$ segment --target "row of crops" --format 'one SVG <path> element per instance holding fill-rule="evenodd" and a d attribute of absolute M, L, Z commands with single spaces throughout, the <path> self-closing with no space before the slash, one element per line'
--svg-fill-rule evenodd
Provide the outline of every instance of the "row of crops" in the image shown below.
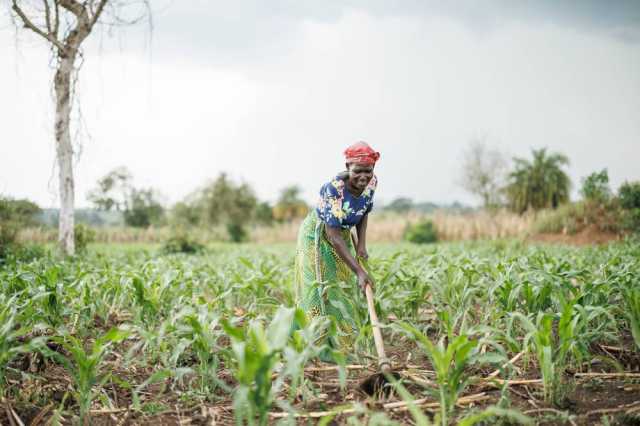
<path fill-rule="evenodd" d="M 640 244 L 631 241 L 600 248 L 536 247 L 507 242 L 466 245 L 374 247 L 371 263 L 376 279 L 377 312 L 385 324 L 383 333 L 399 375 L 390 394 L 370 398 L 358 390 L 359 381 L 375 370 L 375 352 L 363 294 L 356 288 L 337 286 L 359 307 L 353 312 L 337 305 L 359 325 L 353 347 L 343 353 L 325 346 L 321 337 L 340 332 L 328 319 L 309 317 L 295 306 L 292 247 L 217 246 L 200 255 L 161 255 L 143 250 L 88 254 L 65 262 L 47 255 L 30 260 L 8 259 L 0 267 L 0 392 L 4 406 L 2 424 L 138 423 L 176 422 L 257 424 L 319 421 L 355 424 L 473 424 L 484 421 L 531 423 L 554 415 L 554 421 L 590 424 L 603 416 L 582 413 L 570 403 L 575 390 L 594 372 L 607 373 L 633 386 L 640 344 Z M 318 354 L 331 352 L 338 365 L 319 363 Z M 627 401 L 629 416 L 635 412 L 634 401 Z"/>

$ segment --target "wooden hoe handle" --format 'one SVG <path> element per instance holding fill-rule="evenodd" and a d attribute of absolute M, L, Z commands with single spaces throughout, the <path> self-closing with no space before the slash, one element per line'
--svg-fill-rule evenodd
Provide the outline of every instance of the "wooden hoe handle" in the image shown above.
<path fill-rule="evenodd" d="M 378 356 L 379 364 L 380 367 L 383 372 L 390 370 L 390 363 L 386 356 L 383 341 L 375 308 L 373 294 L 371 286 L 368 283 L 365 288 L 365 292 L 367 300 L 369 314 L 373 332 L 374 340 Z"/>

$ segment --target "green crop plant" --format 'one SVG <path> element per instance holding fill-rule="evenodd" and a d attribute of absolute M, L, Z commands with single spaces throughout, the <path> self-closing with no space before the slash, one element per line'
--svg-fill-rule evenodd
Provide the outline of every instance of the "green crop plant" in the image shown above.
<path fill-rule="evenodd" d="M 79 406 L 81 424 L 87 424 L 89 411 L 94 395 L 94 386 L 99 385 L 108 379 L 109 375 L 101 375 L 101 364 L 109 349 L 114 344 L 122 341 L 130 334 L 124 330 L 113 328 L 95 340 L 88 351 L 86 351 L 83 342 L 70 335 L 52 338 L 52 340 L 60 345 L 70 354 L 68 358 L 57 352 L 46 350 L 46 354 L 52 356 L 66 368 L 73 378 L 74 396 Z"/>
<path fill-rule="evenodd" d="M 64 289 L 62 288 L 61 275 L 62 273 L 60 265 L 53 265 L 44 270 L 37 281 L 40 288 L 38 290 L 40 296 L 38 299 L 44 315 L 44 320 L 54 327 L 61 325 L 64 305 L 63 299 Z"/>
<path fill-rule="evenodd" d="M 128 350 L 124 361 L 128 363 L 138 361 L 142 363 L 159 364 L 164 367 L 171 368 L 177 367 L 177 362 L 180 357 L 188 345 L 188 340 L 180 341 L 176 335 L 177 321 L 173 315 L 156 325 L 152 324 L 138 324 L 131 327 L 132 331 L 137 338 L 137 340 Z"/>
<path fill-rule="evenodd" d="M 430 360 L 436 375 L 436 382 L 438 386 L 438 397 L 440 404 L 439 419 L 442 426 L 448 425 L 454 410 L 456 401 L 469 383 L 470 377 L 465 369 L 473 364 L 490 360 L 494 362 L 503 361 L 504 357 L 495 353 L 480 355 L 478 348 L 479 340 L 473 339 L 466 335 L 460 335 L 445 344 L 444 336 L 435 344 L 426 336 L 410 324 L 401 322 L 396 326 L 417 343 L 423 350 Z"/>
<path fill-rule="evenodd" d="M 239 384 L 234 391 L 234 415 L 238 425 L 246 423 L 250 425 L 256 424 L 256 416 L 260 425 L 266 425 L 268 420 L 268 411 L 272 404 L 276 390 L 273 386 L 272 377 L 276 364 L 280 361 L 282 352 L 287 344 L 293 323 L 295 309 L 281 307 L 276 312 L 272 321 L 265 330 L 262 320 L 253 320 L 242 328 L 234 326 L 226 320 L 222 321 L 223 328 L 232 340 L 231 349 L 231 356 L 234 363 L 232 369 Z"/>
<path fill-rule="evenodd" d="M 200 307 L 198 311 L 188 308 L 178 315 L 180 319 L 177 328 L 176 333 L 182 341 L 177 345 L 181 347 L 190 347 L 197 358 L 198 362 L 198 371 L 200 378 L 200 391 L 205 395 L 212 395 L 218 385 L 226 389 L 226 385 L 217 378 L 217 371 L 220 363 L 219 354 L 224 348 L 219 345 L 218 341 L 223 334 L 222 328 L 219 325 L 219 318 L 204 307 Z"/>
<path fill-rule="evenodd" d="M 311 360 L 320 356 L 324 351 L 331 350 L 322 341 L 322 337 L 326 335 L 329 331 L 329 321 L 326 317 L 317 316 L 310 319 L 299 307 L 294 313 L 294 327 L 289 344 L 285 346 L 282 352 L 282 360 L 284 364 L 284 368 L 282 372 L 278 377 L 276 381 L 275 387 L 280 389 L 285 379 L 289 378 L 289 400 L 295 399 L 304 380 L 304 366 Z M 332 353 L 334 359 L 340 360 L 340 365 L 344 367 L 344 360 L 340 353 Z M 339 369 L 342 386 L 344 386 L 346 377 L 344 368 Z M 304 386 L 302 396 L 305 400 Z"/>
<path fill-rule="evenodd" d="M 628 288 L 624 289 L 625 313 L 637 351 L 640 351 L 640 289 L 636 287 L 634 288 Z"/>
<path fill-rule="evenodd" d="M 207 251 L 190 255 L 160 253 L 154 247 L 95 245 L 85 255 L 71 259 L 13 257 L 0 265 L 0 358 L 5 400 L 15 408 L 26 400 L 41 412 L 51 405 L 67 424 L 89 408 L 110 411 L 121 422 L 127 409 L 136 417 L 126 420 L 143 423 L 158 420 L 147 417 L 162 410 L 188 410 L 198 405 L 213 409 L 235 400 L 237 423 L 265 423 L 268 411 L 297 414 L 307 411 L 334 413 L 346 408 L 336 401 L 347 397 L 365 374 L 363 370 L 340 368 L 345 363 L 373 364 L 376 356 L 363 292 L 352 283 L 330 283 L 324 290 L 344 295 L 349 303 L 342 304 L 329 296 L 326 303 L 357 324 L 351 336 L 356 344 L 343 349 L 324 343 L 339 338 L 336 323 L 325 317 L 307 315 L 297 309 L 292 269 L 294 252 L 293 245 L 211 244 Z M 400 383 L 392 397 L 410 400 L 428 396 L 444 401 L 436 423 L 463 424 L 520 421 L 502 411 L 516 389 L 503 385 L 499 408 L 454 410 L 454 401 L 469 392 L 474 379 L 505 364 L 505 347 L 512 356 L 524 350 L 525 355 L 511 367 L 499 368 L 501 379 L 515 379 L 510 372 L 530 372 L 529 365 L 545 383 L 540 389 L 549 402 L 560 402 L 569 385 L 565 371 L 600 370 L 603 347 L 616 346 L 623 351 L 610 350 L 610 364 L 624 364 L 624 359 L 637 345 L 639 316 L 640 244 L 631 240 L 598 247 L 569 247 L 501 242 L 446 243 L 420 247 L 408 244 L 372 244 L 370 249 L 376 308 L 383 326 L 384 340 L 394 365 L 415 365 L 437 371 L 433 386 L 424 384 L 416 395 L 400 393 Z M 374 413 L 358 403 L 356 396 L 351 414 L 344 413 L 333 419 L 350 425 L 373 420 Z M 101 343 L 103 349 L 93 349 L 94 339 L 111 329 L 130 330 L 131 338 Z M 52 357 L 65 368 L 54 368 L 62 386 L 50 380 Z M 412 412 L 413 422 L 420 422 L 419 405 Z M 338 365 L 327 366 L 320 362 L 331 357 Z M 290 424 L 301 419 L 290 416 L 281 421 Z M 405 382 L 407 392 L 419 389 Z M 400 322 L 414 328 L 410 332 Z"/>
<path fill-rule="evenodd" d="M 194 290 L 193 280 L 185 274 L 190 271 L 188 264 L 184 265 L 176 264 L 175 259 L 171 258 L 162 261 L 144 262 L 138 271 L 129 271 L 118 278 L 125 285 L 126 295 L 128 299 L 124 301 L 134 312 L 139 322 L 153 322 L 170 312 L 180 305 L 183 299 L 193 298 Z"/>
<path fill-rule="evenodd" d="M 271 256 L 265 256 L 257 260 L 251 260 L 242 256 L 237 259 L 249 272 L 248 276 L 243 274 L 238 280 L 237 286 L 237 290 L 251 295 L 251 302 L 245 305 L 249 311 L 277 308 L 281 303 L 290 306 L 295 305 L 295 297 L 292 284 L 289 282 L 282 286 L 282 266 Z"/>
<path fill-rule="evenodd" d="M 515 323 L 518 322 L 524 329 L 526 333 L 522 344 L 523 348 L 533 350 L 537 359 L 543 383 L 543 394 L 546 402 L 562 405 L 566 385 L 564 378 L 565 370 L 572 360 L 580 361 L 588 355 L 589 327 L 601 314 L 600 310 L 590 312 L 583 307 L 572 302 L 565 302 L 562 311 L 558 314 L 539 312 L 536 318 L 535 322 L 518 312 L 512 313 L 508 328 L 509 332 L 513 332 Z"/>
<path fill-rule="evenodd" d="M 557 356 L 554 358 L 554 349 L 555 343 L 552 329 L 553 315 L 546 313 L 539 313 L 535 323 L 520 313 L 517 312 L 512 314 L 512 318 L 519 321 L 527 332 L 523 346 L 525 348 L 530 347 L 535 351 L 543 383 L 544 395 L 545 401 L 551 402 L 556 400 L 559 385 L 564 365 L 559 365 L 559 361 L 564 361 Z"/>
<path fill-rule="evenodd" d="M 476 270 L 465 261 L 466 265 L 457 265 L 452 263 L 440 271 L 439 283 L 433 285 L 432 302 L 437 313 L 438 321 L 441 330 L 451 341 L 457 333 L 463 334 L 472 322 L 475 314 L 472 305 L 477 299 L 482 289 L 476 282 L 478 275 Z"/>
<path fill-rule="evenodd" d="M 140 308 L 140 317 L 143 322 L 150 321 L 157 312 L 158 308 L 156 301 L 152 300 L 147 289 L 145 287 L 144 281 L 139 277 L 135 276 L 131 278 L 131 283 L 133 290 L 134 299 Z"/>
<path fill-rule="evenodd" d="M 521 286 L 516 280 L 514 269 L 514 265 L 498 264 L 495 283 L 489 290 L 491 298 L 497 302 L 501 308 L 501 312 L 510 312 L 516 310 L 520 298 Z"/>
<path fill-rule="evenodd" d="M 7 378 L 7 372 L 9 364 L 18 355 L 36 351 L 44 344 L 44 337 L 35 337 L 23 342 L 36 327 L 27 325 L 20 326 L 19 309 L 15 305 L 17 297 L 5 299 L 0 296 L 0 398 L 4 398 L 6 390 Z"/>

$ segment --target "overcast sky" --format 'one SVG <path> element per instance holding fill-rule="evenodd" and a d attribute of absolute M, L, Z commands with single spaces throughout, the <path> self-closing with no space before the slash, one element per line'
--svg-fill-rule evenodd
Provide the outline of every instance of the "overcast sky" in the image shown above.
<path fill-rule="evenodd" d="M 640 1 L 450 1 L 329 1 L 273 0 L 269 1 L 153 0 L 153 33 L 145 23 L 132 28 L 97 31 L 86 47 L 77 95 L 83 118 L 77 142 L 80 149 L 75 169 L 77 206 L 87 206 L 86 195 L 97 179 L 119 165 L 129 167 L 137 185 L 156 187 L 173 203 L 224 171 L 251 184 L 260 198 L 274 200 L 282 187 L 297 183 L 311 202 L 323 182 L 342 169 L 344 147 L 363 139 L 380 151 L 378 199 L 388 201 L 402 195 L 424 202 L 475 201 L 457 185 L 461 153 L 472 138 L 481 136 L 508 156 L 530 156 L 530 149 L 544 147 L 567 154 L 572 162 L 568 170 L 577 191 L 581 177 L 607 167 L 614 190 L 625 180 L 640 180 Z M 50 54 L 41 38 L 13 27 L 8 17 L 6 0 L 0 0 L 0 194 L 31 199 L 46 207 L 58 205 L 54 153 Z"/>

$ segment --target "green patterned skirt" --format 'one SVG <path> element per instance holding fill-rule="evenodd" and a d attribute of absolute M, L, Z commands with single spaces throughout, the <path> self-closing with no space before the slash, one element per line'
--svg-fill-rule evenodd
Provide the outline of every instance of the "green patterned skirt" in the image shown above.
<path fill-rule="evenodd" d="M 339 350 L 345 354 L 352 351 L 353 338 L 358 330 L 353 319 L 354 308 L 352 302 L 338 287 L 338 283 L 346 283 L 352 286 L 357 285 L 356 276 L 338 254 L 326 237 L 325 225 L 318 217 L 314 208 L 301 224 L 298 235 L 295 268 L 295 280 L 299 305 L 309 316 L 329 316 L 337 327 L 337 335 L 330 337 L 326 343 L 333 349 Z M 350 231 L 346 229 L 342 231 L 342 236 L 351 252 L 355 257 Z"/>

